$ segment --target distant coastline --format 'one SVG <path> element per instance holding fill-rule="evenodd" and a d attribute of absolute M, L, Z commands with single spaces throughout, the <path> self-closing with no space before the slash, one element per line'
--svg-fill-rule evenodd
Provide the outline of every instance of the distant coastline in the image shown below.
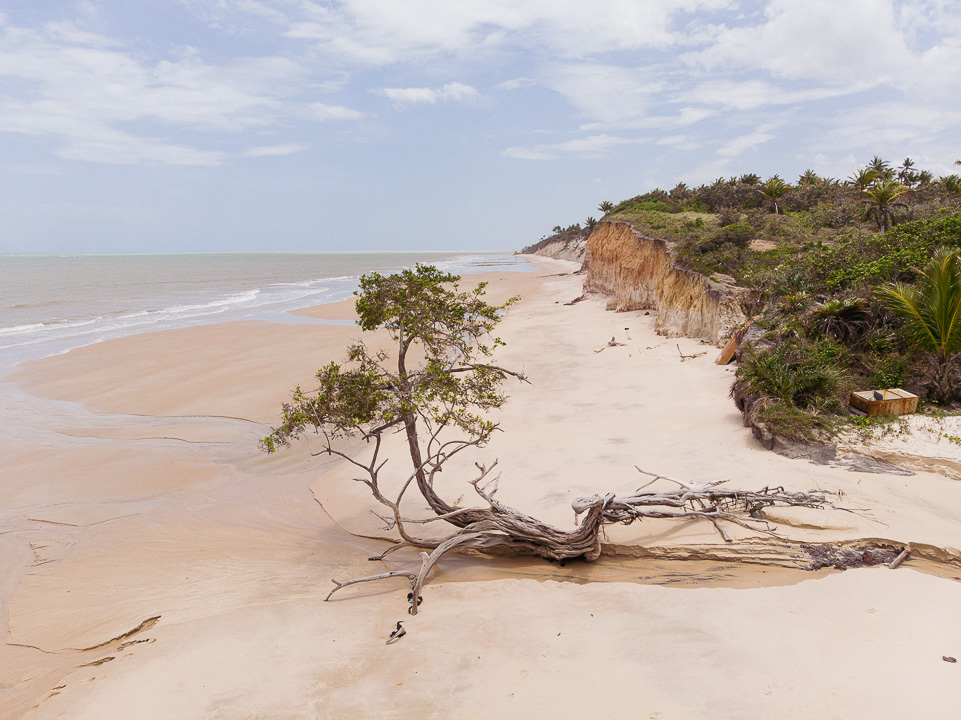
<path fill-rule="evenodd" d="M 374 271 L 392 272 L 424 261 L 461 275 L 487 271 L 494 263 L 499 269 L 525 271 L 534 267 L 508 253 L 460 252 L 344 252 L 85 254 L 0 255 L 0 287 L 5 288 L 0 308 L 0 372 L 22 362 L 67 351 L 85 345 L 127 335 L 218 322 L 253 319 L 280 322 L 311 322 L 288 314 L 288 310 L 339 301 L 351 295 L 361 274 Z"/>

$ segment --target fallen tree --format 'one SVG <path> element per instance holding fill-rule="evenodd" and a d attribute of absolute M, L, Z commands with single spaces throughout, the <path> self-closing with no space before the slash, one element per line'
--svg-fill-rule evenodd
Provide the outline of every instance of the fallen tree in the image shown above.
<path fill-rule="evenodd" d="M 577 498 L 573 503 L 575 529 L 564 531 L 496 500 L 497 478 L 490 477 L 497 463 L 477 466 L 476 476 L 469 481 L 480 503 L 469 508 L 446 502 L 434 489 L 435 477 L 451 460 L 468 448 L 484 446 L 498 426 L 485 415 L 507 400 L 500 386 L 507 377 L 525 381 L 523 374 L 494 365 L 490 360 L 502 341 L 492 334 L 503 312 L 516 298 L 496 307 L 484 301 L 485 283 L 465 292 L 459 289 L 460 278 L 420 264 L 415 269 L 388 276 L 372 273 L 361 278 L 356 305 L 359 326 L 366 331 L 385 329 L 394 343 L 392 353 L 357 342 L 347 349 L 348 368 L 332 362 L 317 372 L 318 387 L 308 393 L 296 387 L 291 402 L 284 404 L 281 424 L 261 443 L 271 453 L 312 429 L 322 437 L 320 454 L 340 456 L 363 473 L 358 479 L 386 511 L 380 515 L 387 529 L 396 530 L 401 539 L 371 560 L 380 560 L 404 546 L 422 549 L 420 569 L 391 571 L 336 583 L 328 598 L 342 588 L 359 583 L 402 577 L 410 583 L 410 613 L 416 615 L 423 586 L 432 568 L 447 552 L 468 550 L 531 555 L 554 561 L 580 557 L 591 562 L 600 556 L 602 527 L 613 523 L 628 524 L 648 518 L 708 521 L 726 542 L 733 542 L 726 523 L 773 535 L 761 512 L 767 506 L 783 505 L 819 508 L 829 503 L 823 491 L 791 492 L 779 487 L 751 491 L 720 487 L 728 481 L 693 483 L 638 469 L 652 480 L 625 498 L 609 494 Z M 386 433 L 404 432 L 412 470 L 395 493 L 388 495 L 381 478 L 386 461 L 381 455 Z M 402 515 L 401 501 L 414 486 L 434 514 L 423 520 Z M 445 522 L 454 529 L 442 538 L 421 537 L 411 528 L 431 522 Z M 341 449 L 342 439 L 359 436 L 371 447 L 365 459 Z M 668 490 L 648 489 L 660 479 L 677 486 Z"/>

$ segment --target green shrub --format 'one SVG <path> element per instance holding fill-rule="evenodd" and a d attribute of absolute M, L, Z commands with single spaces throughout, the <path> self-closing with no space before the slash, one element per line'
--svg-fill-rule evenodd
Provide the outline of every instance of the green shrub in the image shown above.
<path fill-rule="evenodd" d="M 746 383 L 746 392 L 786 403 L 800 409 L 809 409 L 821 412 L 841 412 L 852 384 L 852 378 L 845 361 L 846 349 L 832 341 L 812 342 L 793 338 L 761 353 L 748 352 L 737 372 L 737 379 Z"/>
<path fill-rule="evenodd" d="M 722 243 L 730 243 L 740 248 L 747 248 L 750 242 L 756 235 L 754 228 L 747 224 L 741 223 L 736 223 L 721 227 L 711 235 L 708 241 L 714 245 L 718 245 Z"/>
<path fill-rule="evenodd" d="M 835 425 L 830 418 L 797 408 L 789 403 L 778 402 L 764 405 L 758 412 L 758 418 L 774 434 L 785 439 L 797 442 L 812 442 L 823 439 L 833 433 Z"/>
<path fill-rule="evenodd" d="M 937 247 L 961 247 L 961 217 L 952 217 L 921 221 L 901 225 L 884 234 L 849 232 L 834 246 L 821 248 L 819 252 L 798 258 L 798 262 L 806 264 L 814 281 L 826 290 L 835 291 L 878 284 L 891 281 L 912 281 L 916 275 L 915 269 L 923 266 Z"/>
<path fill-rule="evenodd" d="M 810 212 L 811 221 L 815 227 L 838 229 L 850 225 L 858 220 L 859 216 L 857 206 L 851 203 L 820 202 Z"/>
<path fill-rule="evenodd" d="M 884 389 L 901 387 L 905 382 L 910 364 L 907 356 L 895 354 L 884 354 L 877 359 L 874 365 L 874 372 L 871 378 L 871 383 L 873 387 Z"/>
<path fill-rule="evenodd" d="M 811 313 L 808 319 L 808 324 L 812 331 L 823 337 L 830 337 L 843 342 L 852 342 L 862 336 L 868 328 L 870 320 L 867 307 L 867 301 L 859 297 L 853 297 L 844 299 L 830 299 L 815 308 Z"/>

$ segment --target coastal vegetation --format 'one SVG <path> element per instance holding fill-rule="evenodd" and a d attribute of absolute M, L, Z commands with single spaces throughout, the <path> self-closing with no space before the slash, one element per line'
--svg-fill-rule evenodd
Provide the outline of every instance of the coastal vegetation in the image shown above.
<path fill-rule="evenodd" d="M 669 241 L 676 265 L 715 279 L 723 275 L 749 291 L 743 308 L 752 323 L 743 338 L 732 396 L 753 423 L 763 423 L 773 433 L 792 440 L 826 439 L 849 425 L 847 399 L 852 389 L 902 387 L 920 395 L 924 405 L 952 411 L 959 396 L 957 382 L 961 319 L 954 295 L 959 294 L 957 254 L 961 246 L 961 176 L 950 174 L 936 178 L 907 157 L 897 168 L 878 156 L 843 181 L 804 171 L 793 184 L 776 175 L 764 180 L 752 172 L 691 188 L 682 182 L 670 190 L 656 189 L 615 204 L 607 202 L 603 221 L 629 223 L 642 235 Z"/>
<path fill-rule="evenodd" d="M 946 247 L 938 250 L 922 271 L 916 284 L 893 283 L 879 288 L 878 295 L 886 301 L 889 308 L 904 318 L 904 332 L 914 346 L 927 353 L 933 368 L 932 386 L 935 399 L 941 403 L 950 403 L 953 394 L 956 356 L 961 350 L 961 260 L 958 250 Z"/>

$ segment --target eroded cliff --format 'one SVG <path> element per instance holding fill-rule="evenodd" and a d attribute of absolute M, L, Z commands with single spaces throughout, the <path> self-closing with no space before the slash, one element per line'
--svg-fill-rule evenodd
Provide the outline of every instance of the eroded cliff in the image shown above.
<path fill-rule="evenodd" d="M 746 320 L 743 308 L 749 291 L 730 282 L 716 282 L 699 273 L 676 266 L 671 242 L 641 235 L 629 223 L 601 222 L 587 240 L 586 263 L 588 267 L 584 291 L 609 295 L 608 309 L 619 311 L 638 310 L 652 310 L 657 312 L 655 329 L 660 334 L 670 337 L 703 337 L 716 346 L 722 344 L 734 328 Z"/>
<path fill-rule="evenodd" d="M 559 259 L 583 262 L 585 257 L 586 245 L 589 234 L 587 230 L 579 230 L 575 231 L 566 231 L 542 240 L 521 250 L 520 252 L 534 254 Z"/>

